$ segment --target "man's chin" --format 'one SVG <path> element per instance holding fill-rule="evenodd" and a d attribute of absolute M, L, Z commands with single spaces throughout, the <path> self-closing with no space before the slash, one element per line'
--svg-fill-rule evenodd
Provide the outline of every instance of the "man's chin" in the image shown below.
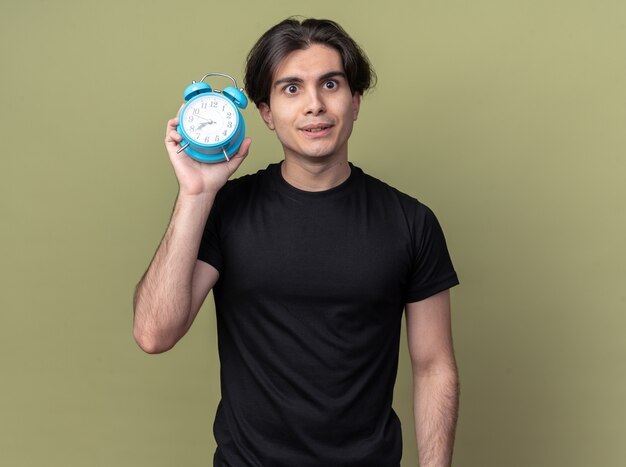
<path fill-rule="evenodd" d="M 337 159 L 342 159 L 339 155 L 333 152 L 325 151 L 320 151 L 318 152 L 311 152 L 302 154 L 298 154 L 296 157 L 302 160 L 306 160 L 312 163 L 325 163 L 332 160 Z"/>

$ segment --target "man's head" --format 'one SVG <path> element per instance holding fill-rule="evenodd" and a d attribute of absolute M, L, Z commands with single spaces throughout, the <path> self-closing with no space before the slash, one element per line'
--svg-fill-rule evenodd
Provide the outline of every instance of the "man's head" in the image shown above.
<path fill-rule="evenodd" d="M 336 23 L 330 20 L 308 19 L 301 22 L 294 19 L 287 19 L 268 30 L 258 41 L 249 53 L 244 81 L 246 91 L 249 97 L 258 107 L 261 103 L 270 104 L 270 96 L 273 78 L 276 70 L 284 59 L 294 51 L 306 49 L 315 44 L 323 45 L 334 49 L 339 53 L 350 89 L 353 94 L 362 94 L 375 84 L 375 74 L 365 54 L 351 37 Z"/>

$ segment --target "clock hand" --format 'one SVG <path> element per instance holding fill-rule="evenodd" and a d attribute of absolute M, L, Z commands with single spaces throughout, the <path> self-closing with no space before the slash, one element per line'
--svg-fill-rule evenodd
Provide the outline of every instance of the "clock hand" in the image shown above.
<path fill-rule="evenodd" d="M 200 115 L 195 115 L 195 116 L 204 120 L 207 120 L 207 123 L 209 124 L 218 123 L 216 122 L 211 119 L 204 117 Z"/>
<path fill-rule="evenodd" d="M 207 119 L 209 120 L 205 122 L 201 122 L 198 126 L 197 129 L 198 131 L 202 129 L 205 126 L 210 124 L 214 124 L 218 122 L 216 122 L 211 119 Z M 203 118 L 202 116 L 201 118 Z"/>

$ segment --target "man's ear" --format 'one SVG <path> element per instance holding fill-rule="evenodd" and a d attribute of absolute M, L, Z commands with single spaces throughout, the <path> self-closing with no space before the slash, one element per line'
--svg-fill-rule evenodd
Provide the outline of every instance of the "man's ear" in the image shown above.
<path fill-rule="evenodd" d="M 275 129 L 273 122 L 271 110 L 268 104 L 266 103 L 260 103 L 259 107 L 258 108 L 260 114 L 265 123 L 271 131 Z"/>
<path fill-rule="evenodd" d="M 353 120 L 356 121 L 358 117 L 358 113 L 359 113 L 362 96 L 359 92 L 355 92 L 352 97 L 353 111 Z"/>

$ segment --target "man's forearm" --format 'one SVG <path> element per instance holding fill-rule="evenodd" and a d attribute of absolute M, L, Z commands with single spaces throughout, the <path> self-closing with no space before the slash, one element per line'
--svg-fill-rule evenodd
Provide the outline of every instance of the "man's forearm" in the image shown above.
<path fill-rule="evenodd" d="M 141 347 L 148 352 L 155 353 L 170 349 L 187 329 L 191 300 L 191 284 L 199 246 L 203 230 L 214 199 L 214 195 L 179 196 L 176 201 L 171 220 L 166 232 L 148 269 L 137 286 L 134 299 L 134 332 L 135 338 Z"/>
<path fill-rule="evenodd" d="M 459 395 L 458 374 L 455 366 L 451 365 L 440 370 L 414 371 L 414 413 L 417 443 L 420 467 L 450 467 L 451 465 L 456 426 L 458 415 Z"/>

